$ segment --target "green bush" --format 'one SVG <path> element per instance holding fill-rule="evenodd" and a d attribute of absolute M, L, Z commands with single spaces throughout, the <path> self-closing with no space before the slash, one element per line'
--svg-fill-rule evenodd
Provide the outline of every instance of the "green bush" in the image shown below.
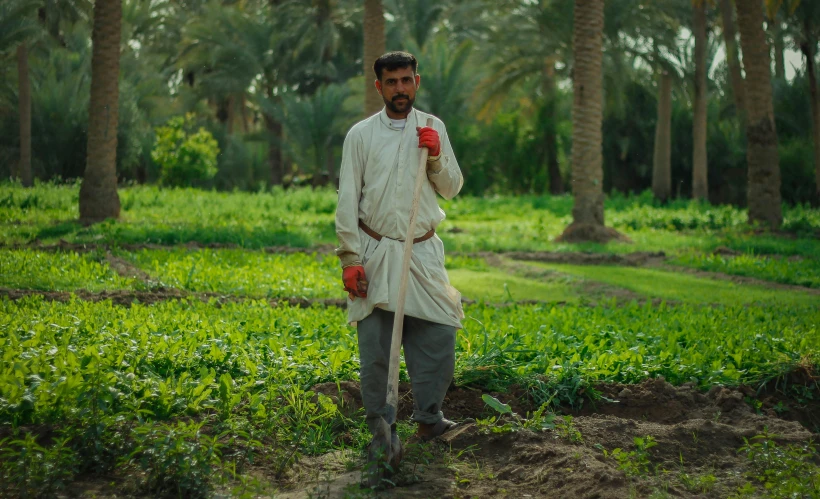
<path fill-rule="evenodd" d="M 170 186 L 186 186 L 212 179 L 217 173 L 216 165 L 219 148 L 217 143 L 212 134 L 203 128 L 194 131 L 194 119 L 192 113 L 183 117 L 176 117 L 171 119 L 166 126 L 156 128 L 157 139 L 151 155 L 153 160 L 160 166 L 160 184 Z"/>
<path fill-rule="evenodd" d="M 179 420 L 176 424 L 166 424 L 162 423 L 140 426 L 134 429 L 136 449 L 131 456 L 131 462 L 137 463 L 144 472 L 144 487 L 148 493 L 175 493 L 180 497 L 206 497 L 213 486 L 214 478 L 218 477 L 221 465 L 221 445 L 216 437 L 206 435 L 200 431 L 205 423 L 187 423 Z"/>
<path fill-rule="evenodd" d="M 781 191 L 784 201 L 795 204 L 808 203 L 812 200 L 815 192 L 813 146 L 810 138 L 796 138 L 788 141 L 781 141 L 778 148 L 780 159 L 781 179 Z"/>
<path fill-rule="evenodd" d="M 23 498 L 34 497 L 53 497 L 56 493 L 65 489 L 67 483 L 71 481 L 76 471 L 74 461 L 75 457 L 65 438 L 56 440 L 51 447 L 42 447 L 32 433 L 26 433 L 14 439 L 0 439 L 0 497 L 19 497 Z"/>

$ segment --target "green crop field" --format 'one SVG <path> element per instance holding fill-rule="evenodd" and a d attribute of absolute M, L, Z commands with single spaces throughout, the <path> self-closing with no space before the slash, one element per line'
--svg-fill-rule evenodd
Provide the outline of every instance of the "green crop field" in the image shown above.
<path fill-rule="evenodd" d="M 314 385 L 358 381 L 357 339 L 343 308 L 322 301 L 344 299 L 338 262 L 332 251 L 335 202 L 331 191 L 309 189 L 249 194 L 135 187 L 122 190 L 123 220 L 85 227 L 76 223 L 77 186 L 40 185 L 30 191 L 8 184 L 0 186 L 0 291 L 0 454 L 1 492 L 47 496 L 98 476 L 136 489 L 186 496 L 221 494 L 250 496 L 285 485 L 301 460 L 361 450 L 370 439 L 362 415 L 311 391 Z M 704 393 L 715 387 L 760 387 L 783 383 L 795 372 L 817 373 L 820 361 L 820 244 L 811 232 L 820 229 L 820 212 L 802 208 L 786 210 L 787 234 L 758 233 L 738 210 L 688 202 L 662 208 L 641 197 L 608 200 L 607 219 L 634 241 L 607 245 L 570 245 L 553 241 L 570 218 L 571 198 L 499 197 L 486 200 L 468 197 L 443 204 L 448 217 L 441 228 L 451 280 L 465 298 L 464 328 L 458 332 L 455 388 L 482 393 L 524 393 L 521 403 L 559 415 L 601 404 L 600 383 L 636 385 L 661 377 L 676 387 L 687 384 Z M 820 398 L 817 382 L 786 387 L 795 409 Z M 402 420 L 399 431 L 408 436 L 413 428 Z M 648 251 L 650 260 L 624 260 Z M 299 299 L 304 306 L 286 305 L 281 299 Z M 763 402 L 750 397 L 745 403 L 761 409 Z M 472 417 L 488 417 L 492 405 Z"/>

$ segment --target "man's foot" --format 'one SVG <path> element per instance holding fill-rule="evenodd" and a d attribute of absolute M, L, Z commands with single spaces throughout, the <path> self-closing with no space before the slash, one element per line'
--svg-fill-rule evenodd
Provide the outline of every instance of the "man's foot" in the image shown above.
<path fill-rule="evenodd" d="M 401 462 L 403 458 L 404 453 L 404 449 L 401 441 L 397 433 L 393 432 L 391 434 L 391 444 L 389 464 L 391 473 L 390 474 L 396 473 Z"/>
<path fill-rule="evenodd" d="M 374 436 L 369 445 L 367 460 L 364 470 L 364 481 L 365 485 L 371 488 L 375 488 L 381 485 L 382 479 L 386 477 L 386 464 L 389 460 L 391 453 L 392 442 L 380 436 Z"/>
<path fill-rule="evenodd" d="M 364 472 L 365 484 L 369 487 L 376 488 L 382 485 L 382 481 L 389 478 L 398 471 L 398 468 L 403 458 L 404 450 L 401 440 L 395 431 L 390 431 L 389 442 L 380 435 L 374 435 L 368 449 L 368 455 Z"/>
<path fill-rule="evenodd" d="M 418 429 L 416 434 L 422 441 L 426 442 L 442 435 L 458 426 L 458 423 L 443 418 L 437 422 L 432 424 L 420 423 L 418 425 Z"/>

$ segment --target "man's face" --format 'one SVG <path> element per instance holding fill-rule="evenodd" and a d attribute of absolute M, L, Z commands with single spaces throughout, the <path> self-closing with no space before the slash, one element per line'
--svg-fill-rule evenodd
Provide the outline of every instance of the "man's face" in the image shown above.
<path fill-rule="evenodd" d="M 388 110 L 395 114 L 406 116 L 412 107 L 415 99 L 416 93 L 420 83 L 420 75 L 414 75 L 411 67 L 401 68 L 394 71 L 383 70 L 381 80 L 377 80 L 375 83 L 377 89 L 382 96 Z"/>

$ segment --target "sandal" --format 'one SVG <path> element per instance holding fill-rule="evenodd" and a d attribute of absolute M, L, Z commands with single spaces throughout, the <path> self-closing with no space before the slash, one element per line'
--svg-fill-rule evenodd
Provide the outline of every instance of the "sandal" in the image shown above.
<path fill-rule="evenodd" d="M 434 424 L 419 423 L 416 435 L 418 437 L 425 442 L 429 441 L 444 434 L 453 429 L 459 426 L 458 423 L 443 418 Z"/>

